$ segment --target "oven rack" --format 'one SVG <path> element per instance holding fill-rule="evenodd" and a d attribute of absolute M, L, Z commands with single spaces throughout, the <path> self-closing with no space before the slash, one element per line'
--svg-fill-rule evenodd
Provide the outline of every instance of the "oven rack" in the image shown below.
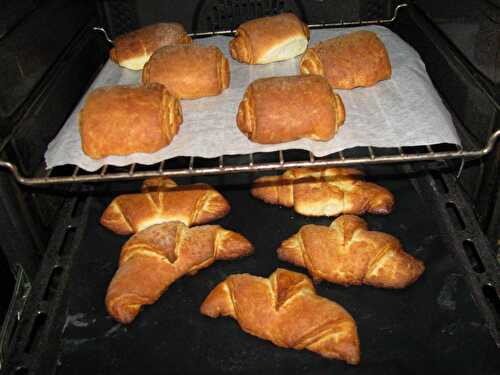
<path fill-rule="evenodd" d="M 29 177 L 22 175 L 16 165 L 8 161 L 0 160 L 0 167 L 8 169 L 19 183 L 26 185 L 41 185 L 130 180 L 164 176 L 172 177 L 257 172 L 281 170 L 300 167 L 329 167 L 416 162 L 424 162 L 455 159 L 468 160 L 480 158 L 492 152 L 496 142 L 500 137 L 500 129 L 492 134 L 484 148 L 473 150 L 464 150 L 458 146 L 447 145 L 388 148 L 360 147 L 353 150 L 346 150 L 319 158 L 314 156 L 311 152 L 296 150 L 281 151 L 233 156 L 223 156 L 213 159 L 207 159 L 199 157 L 181 157 L 151 165 L 134 164 L 123 167 L 118 167 L 106 165 L 94 172 L 87 172 L 76 166 L 63 166 L 47 169 L 35 176 Z M 456 150 L 440 150 L 444 147 Z M 351 156 L 346 154 L 356 154 Z"/>
<path fill-rule="evenodd" d="M 354 154 L 349 149 L 318 158 L 308 151 L 296 152 L 292 150 L 234 156 L 224 155 L 214 159 L 206 159 L 199 157 L 189 157 L 169 159 L 156 164 L 147 166 L 135 163 L 124 167 L 105 165 L 95 172 L 88 172 L 76 166 L 61 166 L 40 171 L 32 176 L 24 175 L 17 165 L 7 160 L 0 160 L 0 167 L 9 170 L 19 183 L 32 186 L 39 185 L 80 183 L 130 180 L 164 176 L 172 177 L 272 171 L 301 167 L 326 167 L 417 162 L 424 162 L 457 159 L 461 159 L 463 164 L 467 160 L 480 158 L 492 152 L 497 141 L 500 137 L 500 130 L 496 130 L 490 137 L 484 147 L 473 150 L 465 150 L 458 146 L 449 145 L 443 149 L 442 145 L 427 145 L 415 147 L 381 148 L 369 147 L 356 147 Z M 308 25 L 310 29 L 377 24 L 389 24 L 396 20 L 401 9 L 411 6 L 407 4 L 403 3 L 396 6 L 392 17 L 388 19 L 368 20 L 360 20 L 353 22 L 344 22 L 313 24 Z M 234 35 L 234 30 L 216 31 L 188 34 L 193 37 L 205 37 L 217 35 Z M 102 33 L 108 42 L 113 43 L 103 28 L 96 27 L 93 29 Z M 0 145 L 0 153 L 14 136 L 14 133 Z M 491 101 L 496 104 L 493 98 L 489 97 Z M 183 159 L 180 164 L 178 159 Z"/>

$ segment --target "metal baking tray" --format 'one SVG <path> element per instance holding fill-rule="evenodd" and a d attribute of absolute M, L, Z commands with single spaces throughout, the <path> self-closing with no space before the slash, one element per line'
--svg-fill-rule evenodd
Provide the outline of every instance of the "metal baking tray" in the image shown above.
<path fill-rule="evenodd" d="M 362 374 L 382 373 L 388 374 L 429 373 L 500 374 L 499 337 L 499 266 L 458 186 L 445 170 L 434 171 L 440 164 L 417 170 L 408 166 L 371 166 L 364 168 L 368 179 L 389 188 L 396 197 L 396 209 L 388 216 L 364 215 L 371 229 L 387 232 L 399 238 L 407 251 L 425 262 L 427 270 L 414 285 L 404 290 L 386 290 L 363 286 L 344 287 L 324 282 L 317 286 L 318 293 L 339 303 L 349 311 L 357 322 L 362 353 L 360 366 L 350 366 L 335 360 L 327 360 L 314 353 L 280 348 L 243 332 L 232 318 L 211 319 L 198 313 L 200 305 L 211 289 L 229 274 L 247 272 L 266 277 L 279 266 L 305 272 L 277 259 L 276 250 L 280 243 L 306 223 L 329 224 L 332 218 L 306 218 L 290 209 L 268 205 L 251 197 L 248 184 L 262 173 L 184 178 L 180 183 L 210 182 L 226 196 L 232 207 L 231 213 L 217 223 L 241 233 L 254 243 L 256 250 L 253 256 L 230 262 L 220 261 L 192 277 L 186 276 L 174 283 L 154 305 L 146 307 L 131 325 L 121 326 L 107 315 L 104 303 L 106 289 L 117 267 L 120 250 L 127 238 L 113 234 L 97 223 L 106 206 L 116 194 L 139 189 L 139 183 L 127 182 L 98 185 L 100 189 L 69 201 L 64 208 L 26 306 L 8 348 L 7 374 L 87 374 L 91 373 L 150 374 L 226 373 L 247 374 L 271 373 L 302 374 L 339 373 Z"/>

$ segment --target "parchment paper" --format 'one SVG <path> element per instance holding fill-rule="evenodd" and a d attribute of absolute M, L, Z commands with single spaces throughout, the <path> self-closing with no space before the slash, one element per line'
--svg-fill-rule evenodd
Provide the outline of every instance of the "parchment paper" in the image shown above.
<path fill-rule="evenodd" d="M 221 49 L 230 62 L 231 76 L 231 87 L 218 96 L 193 100 L 182 100 L 182 107 L 184 120 L 177 135 L 171 144 L 155 153 L 150 154 L 138 153 L 127 156 L 115 156 L 94 160 L 85 155 L 82 150 L 78 125 L 78 114 L 85 100 L 84 96 L 53 141 L 49 145 L 45 156 L 47 168 L 68 164 L 74 164 L 87 171 L 94 171 L 106 164 L 120 166 L 136 163 L 152 164 L 178 156 L 218 157 L 218 156 L 293 149 L 305 149 L 319 157 L 357 146 L 391 147 L 446 143 L 461 144 L 450 116 L 434 87 L 417 52 L 390 30 L 380 26 L 368 26 L 345 29 L 312 30 L 310 46 L 328 38 L 359 30 L 368 30 L 376 32 L 387 48 L 392 66 L 392 78 L 369 88 L 359 88 L 352 90 L 337 90 L 345 103 L 346 119 L 343 127 L 331 141 L 325 142 L 302 140 L 273 145 L 260 145 L 249 141 L 236 126 L 236 113 L 246 87 L 255 79 L 266 77 L 298 74 L 299 57 L 287 61 L 264 65 L 252 66 L 241 64 L 231 58 L 228 49 L 229 37 L 220 36 L 197 40 L 196 43 L 215 45 Z M 89 89 L 110 85 L 140 83 L 141 72 L 126 70 L 109 60 Z"/>

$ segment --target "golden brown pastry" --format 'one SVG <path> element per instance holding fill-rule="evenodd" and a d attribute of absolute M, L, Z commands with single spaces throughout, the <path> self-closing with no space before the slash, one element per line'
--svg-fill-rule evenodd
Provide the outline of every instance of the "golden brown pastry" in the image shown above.
<path fill-rule="evenodd" d="M 136 234 L 128 240 L 122 248 L 119 267 L 109 286 L 106 297 L 106 304 L 109 314 L 122 324 L 130 323 L 138 314 L 143 305 L 153 304 L 165 291 L 170 285 L 185 274 L 194 275 L 201 269 L 208 267 L 216 260 L 229 260 L 248 255 L 254 250 L 252 244 L 240 234 L 226 230 L 216 225 L 208 225 L 190 228 L 179 222 L 171 222 L 153 226 Z"/>
<path fill-rule="evenodd" d="M 115 86 L 98 88 L 89 94 L 79 115 L 79 125 L 83 152 L 93 159 L 99 159 L 113 155 L 127 155 L 138 152 L 149 153 L 155 152 L 168 145 L 177 133 L 180 125 L 183 120 L 181 107 L 179 101 L 168 92 L 165 87 L 159 84 L 151 84 L 140 86 Z"/>
<path fill-rule="evenodd" d="M 273 144 L 291 141 L 302 138 L 324 141 L 331 140 L 345 120 L 345 111 L 341 98 L 333 92 L 329 84 L 323 77 L 310 75 L 311 76 L 292 76 L 258 79 L 249 85 L 239 106 L 237 117 L 237 124 L 240 130 L 253 142 L 264 144 Z"/>
<path fill-rule="evenodd" d="M 116 233 L 126 235 L 138 232 L 156 224 L 167 222 L 178 221 L 189 226 L 203 224 L 224 217 L 230 210 L 230 205 L 223 196 L 209 185 L 201 183 L 190 185 L 177 186 L 175 182 L 167 178 L 157 178 L 144 181 L 143 193 L 121 195 L 115 198 L 105 210 L 100 221 L 102 225 Z"/>
<path fill-rule="evenodd" d="M 227 59 L 217 47 L 211 46 L 205 46 L 194 44 L 187 44 L 183 45 L 167 46 L 159 49 L 154 53 L 144 67 L 142 78 L 144 83 L 155 82 L 163 84 L 169 91 L 173 95 L 180 99 L 194 99 L 202 97 L 219 95 L 225 89 L 229 87 L 230 79 L 230 71 Z"/>
<path fill-rule="evenodd" d="M 114 47 L 110 51 L 110 56 L 112 60 L 121 66 L 134 70 L 141 70 L 150 57 L 158 48 L 169 45 L 182 44 L 188 44 L 192 41 L 181 24 L 177 23 L 159 23 L 147 26 L 117 37 L 114 41 Z"/>
<path fill-rule="evenodd" d="M 237 28 L 235 37 L 230 43 L 230 52 L 233 58 L 243 63 L 252 64 L 265 64 L 289 59 L 301 54 L 306 50 L 309 38 L 309 31 L 307 26 L 296 16 L 292 13 L 284 13 L 279 15 L 264 17 L 248 21 L 242 24 Z"/>
<path fill-rule="evenodd" d="M 357 87 L 366 87 L 371 86 L 382 80 L 389 79 L 391 75 L 391 66 L 385 46 L 375 33 L 367 31 L 359 31 L 329 39 L 319 43 L 312 48 L 308 48 L 300 63 L 301 74 L 319 74 L 327 78 L 332 87 L 340 89 L 351 89 Z"/>
<path fill-rule="evenodd" d="M 282 176 L 266 176 L 257 179 L 251 191 L 253 196 L 270 204 L 277 204 L 294 208 L 296 212 L 306 216 L 336 216 L 342 214 L 362 214 L 366 212 L 374 214 L 389 214 L 394 206 L 394 197 L 389 191 L 378 185 L 363 180 L 361 171 L 349 168 L 324 168 L 320 169 L 300 168 L 294 168 L 286 171 Z"/>
<path fill-rule="evenodd" d="M 404 288 L 416 281 L 424 271 L 424 264 L 404 251 L 399 241 L 393 236 L 380 232 L 368 231 L 367 223 L 362 219 L 353 215 L 343 215 L 333 221 L 329 227 L 320 225 L 304 225 L 298 232 L 283 242 L 277 252 L 280 259 L 308 269 L 315 281 L 326 280 L 334 283 L 346 285 L 359 285 L 363 284 L 386 288 Z"/>
<path fill-rule="evenodd" d="M 350 364 L 358 364 L 360 359 L 359 339 L 355 322 L 349 313 L 337 303 L 317 295 L 310 279 L 302 274 L 278 268 L 268 279 L 247 274 L 231 275 L 212 290 L 201 306 L 201 313 L 214 318 L 221 316 L 230 316 L 238 321 L 239 325 L 245 332 L 270 341 L 277 346 L 299 350 L 306 349 L 317 353 L 325 357 L 343 360 Z"/>

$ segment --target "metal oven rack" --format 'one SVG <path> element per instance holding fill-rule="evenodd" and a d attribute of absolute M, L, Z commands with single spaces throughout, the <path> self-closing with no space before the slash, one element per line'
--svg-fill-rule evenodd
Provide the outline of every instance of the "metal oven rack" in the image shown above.
<path fill-rule="evenodd" d="M 494 149 L 496 141 L 500 138 L 500 130 L 496 130 L 490 137 L 486 145 L 482 148 L 474 150 L 465 150 L 455 145 L 452 150 L 430 145 L 408 148 L 380 149 L 371 147 L 357 148 L 356 156 L 346 156 L 343 151 L 320 158 L 316 158 L 311 152 L 304 152 L 306 156 L 296 157 L 287 157 L 287 151 L 279 151 L 267 153 L 265 160 L 253 154 L 238 156 L 236 163 L 229 161 L 235 157 L 229 156 L 220 156 L 217 161 L 208 166 L 206 162 L 201 157 L 188 157 L 184 167 L 170 167 L 168 159 L 149 167 L 135 164 L 125 167 L 104 166 L 96 172 L 89 173 L 76 166 L 69 168 L 67 166 L 51 168 L 33 176 L 24 176 L 15 164 L 6 160 L 0 160 L 0 167 L 8 169 L 19 183 L 29 185 L 63 184 L 71 183 L 128 180 L 162 176 L 187 176 L 265 171 L 280 170 L 296 167 L 325 167 L 355 165 L 399 163 L 459 159 L 463 160 L 480 158 L 488 154 Z M 374 24 L 387 24 L 393 22 L 397 17 L 400 10 L 409 5 L 400 3 L 395 9 L 393 15 L 390 19 L 349 22 L 344 22 L 308 25 L 311 29 Z M 193 37 L 204 37 L 216 35 L 233 35 L 235 30 L 223 30 L 210 32 L 189 34 Z M 105 30 L 101 28 L 93 28 L 102 32 L 108 41 L 112 43 Z M 12 138 L 12 134 L 0 147 L 0 153 Z M 497 102 L 490 98 L 497 108 Z"/>

